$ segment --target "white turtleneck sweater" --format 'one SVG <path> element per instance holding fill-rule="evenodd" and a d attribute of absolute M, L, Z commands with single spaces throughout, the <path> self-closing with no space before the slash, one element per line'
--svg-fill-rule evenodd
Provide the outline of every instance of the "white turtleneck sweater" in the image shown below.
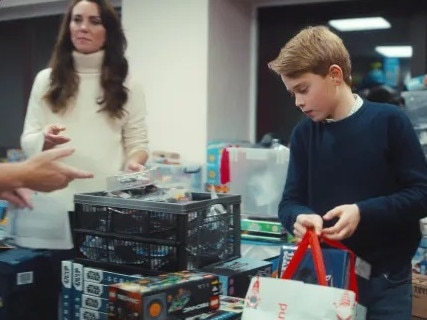
<path fill-rule="evenodd" d="M 84 54 L 73 52 L 75 69 L 80 78 L 79 89 L 74 101 L 69 105 L 65 113 L 53 113 L 42 97 L 46 92 L 49 86 L 51 69 L 41 70 L 36 77 L 33 86 L 28 106 L 21 142 L 22 148 L 27 156 L 32 156 L 42 151 L 44 140 L 43 130 L 47 124 L 61 124 L 67 129 L 62 133 L 70 138 L 70 142 L 56 147 L 70 146 L 76 149 L 75 154 L 61 160 L 65 163 L 88 171 L 93 173 L 95 177 L 91 179 L 77 180 L 72 181 L 67 188 L 45 194 L 35 194 L 34 199 L 39 207 L 35 206 L 32 214 L 19 214 L 18 210 L 15 215 L 15 239 L 18 245 L 35 248 L 62 249 L 72 248 L 72 244 L 67 211 L 74 209 L 74 194 L 97 191 L 102 191 L 106 189 L 106 177 L 116 174 L 121 170 L 127 157 L 135 151 L 148 150 L 147 130 L 145 120 L 146 113 L 144 96 L 141 88 L 128 80 L 125 85 L 129 90 L 128 101 L 125 106 L 126 112 L 122 119 L 112 119 L 107 112 L 98 112 L 100 107 L 96 102 L 98 98 L 102 96 L 102 90 L 100 84 L 100 68 L 103 62 L 104 52 L 100 51 L 92 54 Z M 43 206 L 48 210 L 37 210 Z M 45 226 L 40 228 L 33 228 L 32 226 Z M 42 224 L 40 219 L 46 219 Z M 55 205 L 50 206 L 47 201 Z"/>

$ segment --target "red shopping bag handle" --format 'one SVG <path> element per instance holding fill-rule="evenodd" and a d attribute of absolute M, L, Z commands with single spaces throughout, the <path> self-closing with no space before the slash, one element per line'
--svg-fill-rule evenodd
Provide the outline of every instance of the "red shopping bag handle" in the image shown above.
<path fill-rule="evenodd" d="M 316 275 L 317 279 L 319 285 L 327 286 L 326 275 L 325 267 L 318 237 L 313 230 L 307 230 L 301 241 L 298 245 L 296 250 L 293 256 L 285 270 L 282 274 L 281 279 L 292 279 L 292 277 L 295 273 L 298 267 L 302 261 L 307 250 L 309 245 L 311 246 L 311 253 L 313 257 L 313 261 Z"/>
<path fill-rule="evenodd" d="M 293 279 L 292 278 L 305 255 L 309 245 L 311 246 L 311 251 L 313 258 L 313 262 L 317 279 L 319 285 L 327 286 L 325 266 L 318 236 L 316 235 L 314 231 L 309 229 L 304 235 L 287 267 L 282 274 L 281 278 L 284 279 Z M 355 269 L 355 257 L 354 253 L 338 241 L 331 240 L 326 238 L 322 238 L 323 243 L 335 248 L 348 252 L 350 258 L 349 277 L 348 289 L 354 292 L 356 296 L 356 302 L 358 299 L 358 290 Z"/>
<path fill-rule="evenodd" d="M 358 299 L 358 290 L 357 279 L 355 269 L 355 262 L 356 258 L 354 253 L 341 243 L 337 241 L 332 240 L 322 237 L 322 242 L 330 246 L 331 247 L 339 249 L 345 251 L 349 254 L 350 261 L 349 272 L 349 278 L 348 289 L 354 292 L 356 296 L 356 302 Z"/>

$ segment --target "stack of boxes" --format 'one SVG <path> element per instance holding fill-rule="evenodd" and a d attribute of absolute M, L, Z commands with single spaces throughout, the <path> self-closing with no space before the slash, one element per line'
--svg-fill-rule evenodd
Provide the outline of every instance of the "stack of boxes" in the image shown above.
<path fill-rule="evenodd" d="M 122 282 L 129 282 L 138 280 L 144 277 L 137 275 L 130 275 L 108 271 L 83 265 L 83 264 L 69 260 L 62 261 L 62 314 L 63 320 L 89 320 L 93 319 L 104 320 L 108 319 L 108 314 L 109 310 L 108 303 L 108 287 L 112 284 Z"/>
<path fill-rule="evenodd" d="M 412 315 L 421 318 L 427 318 L 427 219 L 422 219 L 420 222 L 420 226 L 423 236 L 421 240 L 418 248 L 412 260 L 412 269 L 413 275 L 412 280 L 413 298 L 413 302 Z"/>
<path fill-rule="evenodd" d="M 136 198 L 127 199 L 112 197 L 102 191 L 94 193 L 75 195 L 75 210 L 71 217 L 76 254 L 73 261 L 63 261 L 63 288 L 62 313 L 64 319 L 146 319 L 166 319 L 166 315 L 184 318 L 207 312 L 212 313 L 219 308 L 219 283 L 217 275 L 196 270 L 208 265 L 240 257 L 240 196 L 220 194 L 214 199 L 207 193 L 191 193 L 192 201 L 184 203 L 149 201 Z M 145 276 L 131 276 L 136 270 Z"/>

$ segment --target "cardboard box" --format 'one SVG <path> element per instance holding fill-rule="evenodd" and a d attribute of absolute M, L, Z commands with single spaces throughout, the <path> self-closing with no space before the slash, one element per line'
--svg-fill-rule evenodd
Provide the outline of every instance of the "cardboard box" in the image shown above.
<path fill-rule="evenodd" d="M 244 298 L 224 296 L 220 296 L 220 307 L 218 310 L 207 313 L 205 313 L 189 318 L 185 318 L 185 320 L 204 320 L 202 319 L 211 320 L 235 320 L 240 319 L 243 311 L 245 300 Z"/>
<path fill-rule="evenodd" d="M 41 250 L 36 250 L 19 248 L 6 251 L 0 252 L 0 319 L 15 320 L 25 319 L 26 320 L 47 319 L 50 311 L 51 313 L 51 297 L 54 292 L 54 287 L 51 285 L 54 279 L 49 262 L 49 252 Z"/>
<path fill-rule="evenodd" d="M 183 318 L 218 309 L 220 304 L 219 297 L 219 285 L 218 276 L 208 273 L 192 271 L 182 271 L 162 275 L 149 277 L 130 283 L 120 283 L 109 285 L 109 320 L 136 319 L 152 320 L 156 319 Z"/>
<path fill-rule="evenodd" d="M 413 296 L 412 301 L 412 315 L 418 317 L 427 318 L 427 276 L 421 275 L 413 274 L 412 285 L 412 292 Z"/>
<path fill-rule="evenodd" d="M 268 277 L 271 277 L 272 273 L 272 262 L 245 258 L 239 258 L 234 260 L 213 265 L 207 266 L 201 269 L 202 271 L 212 273 L 218 275 L 221 286 L 221 295 L 244 298 L 248 289 L 251 277 L 256 275 Z"/>

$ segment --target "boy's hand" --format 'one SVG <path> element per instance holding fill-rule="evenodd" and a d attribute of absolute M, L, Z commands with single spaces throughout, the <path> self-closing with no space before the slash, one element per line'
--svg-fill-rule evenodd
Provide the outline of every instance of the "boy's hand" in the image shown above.
<path fill-rule="evenodd" d="M 339 241 L 350 237 L 355 231 L 360 221 L 360 212 L 358 207 L 356 204 L 344 205 L 338 206 L 331 210 L 326 213 L 322 218 L 327 221 L 335 218 L 339 218 L 335 225 L 329 228 L 325 228 L 322 233 L 326 238 Z"/>
<path fill-rule="evenodd" d="M 306 232 L 307 229 L 313 229 L 318 236 L 320 236 L 322 229 L 323 225 L 323 221 L 321 216 L 316 214 L 302 214 L 298 215 L 295 223 L 293 232 L 298 242 L 300 241 Z"/>

